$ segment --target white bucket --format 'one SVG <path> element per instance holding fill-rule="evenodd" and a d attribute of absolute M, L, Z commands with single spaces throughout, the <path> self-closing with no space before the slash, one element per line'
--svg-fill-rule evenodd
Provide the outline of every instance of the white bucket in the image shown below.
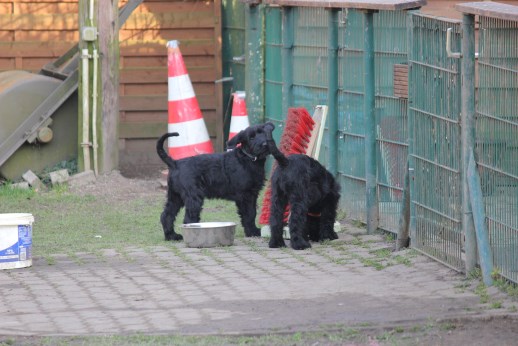
<path fill-rule="evenodd" d="M 11 269 L 27 267 L 32 265 L 32 225 L 34 221 L 33 215 L 28 213 L 10 213 L 6 214 L 0 214 L 0 269 Z"/>

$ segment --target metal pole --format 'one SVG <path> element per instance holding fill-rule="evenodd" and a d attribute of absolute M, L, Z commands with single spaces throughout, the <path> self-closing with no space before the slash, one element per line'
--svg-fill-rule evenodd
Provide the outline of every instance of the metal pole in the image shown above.
<path fill-rule="evenodd" d="M 338 9 L 333 8 L 328 11 L 328 94 L 329 142 L 328 170 L 335 176 L 337 172 L 337 151 L 338 129 L 338 113 L 337 109 L 338 99 Z"/>
<path fill-rule="evenodd" d="M 414 195 L 415 163 L 413 154 L 414 150 L 414 142 L 413 138 L 414 134 L 414 114 L 410 107 L 414 99 L 414 92 L 413 88 L 409 87 L 408 94 L 408 101 L 409 107 L 407 108 L 408 134 L 408 183 L 409 197 L 407 202 L 409 210 L 409 219 L 408 230 L 411 242 L 416 240 L 416 219 L 415 204 L 411 202 Z M 408 85 L 412 85 L 412 73 L 413 41 L 413 11 L 409 11 L 407 15 L 407 33 L 408 45 L 407 43 L 408 51 Z"/>
<path fill-rule="evenodd" d="M 288 112 L 288 108 L 292 106 L 293 102 L 293 95 L 292 91 L 293 87 L 293 62 L 292 53 L 294 37 L 293 16 L 293 7 L 282 7 L 282 38 L 283 42 L 282 59 L 282 74 L 283 78 L 282 95 L 283 98 L 282 107 L 283 116 L 286 117 Z"/>
<path fill-rule="evenodd" d="M 464 14 L 462 21 L 462 41 L 461 45 L 462 49 L 461 72 L 462 83 L 461 92 L 461 122 L 462 126 L 461 130 L 462 148 L 462 206 L 463 210 L 462 223 L 463 232 L 465 236 L 466 274 L 475 269 L 477 260 L 477 248 L 472 209 L 470 198 L 467 175 L 470 155 L 474 150 L 474 124 L 475 102 L 475 45 L 474 22 L 474 16 L 470 14 Z"/>
<path fill-rule="evenodd" d="M 246 20 L 245 42 L 246 46 L 245 51 L 246 60 L 245 79 L 245 84 L 247 107 L 251 124 L 261 123 L 265 121 L 264 114 L 264 81 L 263 32 L 261 5 L 245 4 L 245 22 Z"/>
<path fill-rule="evenodd" d="M 470 200 L 473 207 L 473 220 L 476 236 L 483 280 L 486 286 L 493 286 L 493 281 L 491 275 L 493 268 L 493 262 L 488 231 L 485 222 L 485 215 L 480 178 L 477 170 L 473 152 L 470 152 L 467 173 L 467 180 L 469 188 Z"/>
<path fill-rule="evenodd" d="M 373 11 L 364 11 L 364 55 L 363 59 L 364 67 L 364 102 L 363 106 L 365 123 L 365 159 L 366 181 L 367 234 L 372 234 L 377 230 L 379 221 L 379 209 L 377 191 L 376 147 L 376 129 L 375 106 L 375 82 L 374 59 L 374 44 Z"/>

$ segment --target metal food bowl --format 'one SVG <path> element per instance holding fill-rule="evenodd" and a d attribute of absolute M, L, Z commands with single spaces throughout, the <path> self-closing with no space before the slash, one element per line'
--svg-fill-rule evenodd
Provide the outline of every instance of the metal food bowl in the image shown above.
<path fill-rule="evenodd" d="M 181 227 L 184 240 L 187 247 L 195 248 L 199 248 L 223 246 L 228 246 L 233 245 L 236 226 L 235 222 L 203 222 L 201 223 L 197 223 L 183 224 Z"/>

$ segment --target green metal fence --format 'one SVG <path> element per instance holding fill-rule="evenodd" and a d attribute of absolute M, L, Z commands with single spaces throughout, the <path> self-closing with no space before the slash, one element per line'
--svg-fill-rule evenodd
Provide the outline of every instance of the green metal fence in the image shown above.
<path fill-rule="evenodd" d="M 473 18 L 464 22 L 429 16 L 384 2 L 344 3 L 354 8 L 321 8 L 318 2 L 299 7 L 300 1 L 275 0 L 276 6 L 259 5 L 264 14 L 264 74 L 256 78 L 264 78 L 264 120 L 273 121 L 279 130 L 274 133 L 279 140 L 289 106 L 304 106 L 311 112 L 316 105 L 322 104 L 330 106 L 324 139 L 324 154 L 320 160 L 337 176 L 342 188 L 341 208 L 352 218 L 400 235 L 404 235 L 407 224 L 410 229 L 411 246 L 454 269 L 467 272 L 485 256 L 483 231 L 474 219 L 483 213 L 493 262 L 504 277 L 518 283 L 518 19 L 499 19 L 473 12 L 480 16 L 478 78 L 475 78 L 474 30 L 475 24 Z M 472 200 L 476 194 L 467 187 L 471 179 L 468 170 L 469 154 L 475 150 L 483 201 Z M 476 115 L 469 116 L 470 108 L 475 113 L 475 81 L 477 81 Z M 481 3 L 482 10 L 493 4 Z M 446 45 L 451 31 L 450 47 Z M 374 152 L 374 161 L 368 159 Z"/>
<path fill-rule="evenodd" d="M 266 7 L 265 12 L 265 83 L 265 120 L 273 122 L 276 126 L 278 130 L 274 131 L 275 139 L 279 141 L 285 117 L 283 113 L 283 109 L 282 88 L 283 84 L 282 67 L 282 9 L 279 7 Z"/>
<path fill-rule="evenodd" d="M 406 165 L 400 164 L 407 161 L 407 127 L 406 115 L 407 99 L 394 95 L 394 64 L 407 64 L 406 11 L 381 11 L 374 15 L 375 88 L 376 100 L 376 126 L 377 190 L 379 201 L 379 227 L 397 233 L 402 200 Z M 356 10 L 344 10 L 340 13 L 339 44 L 339 86 L 338 127 L 340 132 L 338 144 L 338 167 L 340 183 L 347 192 L 342 198 L 341 205 L 347 210 L 349 215 L 359 220 L 366 221 L 365 146 L 363 59 L 364 36 L 363 31 L 363 13 Z"/>
<path fill-rule="evenodd" d="M 225 115 L 224 124 L 224 139 L 228 138 L 228 130 L 230 123 L 231 101 L 231 93 L 237 90 L 245 90 L 245 74 L 246 70 L 245 49 L 246 36 L 245 9 L 246 5 L 237 0 L 222 0 L 222 63 L 223 61 L 222 71 L 223 77 L 228 77 L 221 82 L 223 86 L 223 114 Z"/>
<path fill-rule="evenodd" d="M 363 105 L 364 94 L 363 71 L 363 17 L 359 11 L 343 9 L 339 17 L 340 19 L 338 63 L 339 78 L 338 87 L 338 128 L 339 132 L 338 151 L 338 179 L 343 191 L 340 206 L 347 211 L 348 216 L 357 220 L 366 221 L 366 204 L 365 159 L 364 155 L 365 149 L 365 131 Z"/>
<path fill-rule="evenodd" d="M 518 283 L 518 22 L 482 16 L 479 21 L 479 62 L 478 102 L 476 110 L 476 145 L 477 161 L 480 173 L 486 217 L 486 223 L 489 234 L 493 256 L 493 263 L 505 277 Z"/>
<path fill-rule="evenodd" d="M 410 105 L 408 109 L 409 118 L 410 168 L 412 172 L 411 199 L 411 229 L 412 246 L 424 252 L 437 260 L 458 270 L 464 270 L 464 263 L 462 259 L 462 202 L 461 179 L 460 86 L 460 60 L 448 57 L 446 51 L 446 33 L 448 28 L 454 28 L 453 47 L 456 51 L 460 51 L 460 22 L 444 20 L 413 13 L 410 18 L 409 34 L 412 42 L 409 54 L 409 93 Z"/>
<path fill-rule="evenodd" d="M 397 233 L 402 206 L 404 182 L 406 167 L 405 163 L 408 153 L 407 136 L 407 98 L 395 96 L 394 81 L 394 66 L 407 64 L 406 11 L 380 11 L 374 18 L 375 49 L 376 95 L 377 153 L 377 184 L 379 204 L 379 227 Z"/>

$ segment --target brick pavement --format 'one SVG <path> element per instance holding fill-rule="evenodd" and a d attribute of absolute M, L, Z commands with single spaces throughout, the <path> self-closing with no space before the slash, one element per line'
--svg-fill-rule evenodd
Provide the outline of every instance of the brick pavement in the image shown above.
<path fill-rule="evenodd" d="M 369 259 L 376 259 L 376 250 L 391 249 L 381 236 L 353 235 L 343 232 L 338 240 L 329 245 L 317 244 L 310 250 L 269 249 L 265 239 L 240 239 L 233 247 L 202 249 L 187 248 L 181 243 L 160 245 L 152 248 L 128 248 L 122 253 L 107 249 L 102 255 L 78 254 L 74 256 L 56 255 L 51 265 L 42 258 L 35 258 L 31 268 L 0 271 L 0 335 L 87 335 L 141 333 L 148 334 L 182 333 L 187 334 L 210 334 L 233 333 L 241 334 L 304 330 L 331 325 L 377 325 L 418 324 L 437 319 L 488 315 L 510 311 L 507 301 L 499 311 L 489 309 L 471 289 L 461 289 L 465 285 L 464 276 L 410 250 L 387 255 L 381 263 L 387 265 L 383 270 L 377 270 Z"/>

